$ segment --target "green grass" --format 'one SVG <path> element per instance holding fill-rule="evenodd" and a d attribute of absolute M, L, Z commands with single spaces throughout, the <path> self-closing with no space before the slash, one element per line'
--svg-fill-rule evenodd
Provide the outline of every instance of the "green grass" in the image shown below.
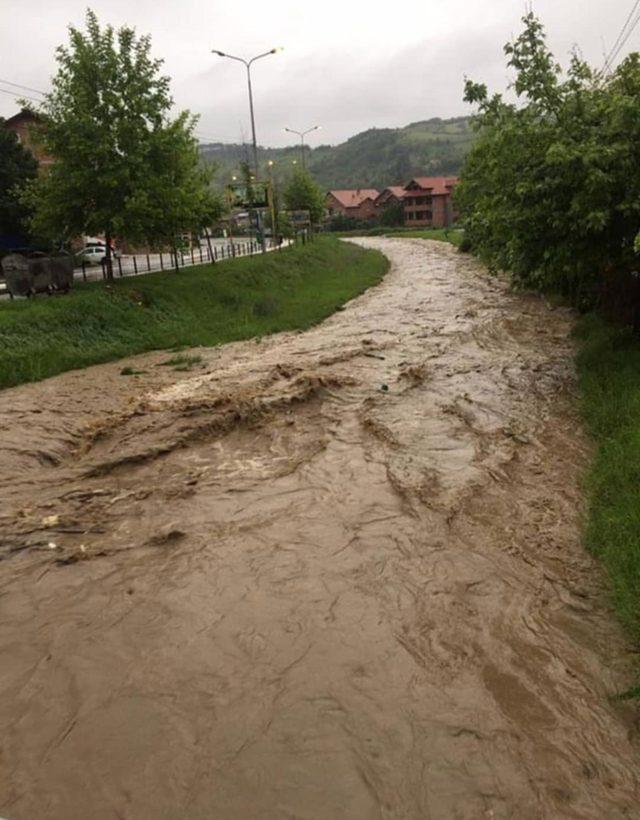
<path fill-rule="evenodd" d="M 189 370 L 202 363 L 203 360 L 202 356 L 198 355 L 178 354 L 166 361 L 160 363 L 160 366 L 171 366 L 174 370 L 183 371 Z"/>
<path fill-rule="evenodd" d="M 321 237 L 312 243 L 261 256 L 255 256 L 171 272 L 164 272 L 117 280 L 111 284 L 89 283 L 77 287 L 70 295 L 6 302 L 0 305 L 0 389 L 41 379 L 69 370 L 155 349 L 175 349 L 200 345 L 210 346 L 284 330 L 303 329 L 325 318 L 350 299 L 381 280 L 389 265 L 383 255 L 331 237 Z M 180 360 L 175 367 L 191 367 L 194 363 Z"/>
<path fill-rule="evenodd" d="M 620 618 L 634 641 L 640 645 L 640 343 L 627 328 L 611 325 L 594 316 L 585 316 L 575 330 L 581 345 L 577 360 L 584 417 L 597 446 L 597 450 L 588 481 L 589 513 L 585 539 L 589 548 L 604 564 L 611 580 L 614 602 Z"/>
<path fill-rule="evenodd" d="M 453 228 L 447 229 L 436 229 L 432 228 L 418 229 L 411 229 L 399 227 L 392 227 L 386 228 L 378 226 L 374 228 L 336 232 L 332 233 L 333 236 L 348 237 L 354 237 L 383 236 L 409 238 L 417 238 L 448 242 L 459 248 L 463 238 L 464 234 L 462 230 Z"/>

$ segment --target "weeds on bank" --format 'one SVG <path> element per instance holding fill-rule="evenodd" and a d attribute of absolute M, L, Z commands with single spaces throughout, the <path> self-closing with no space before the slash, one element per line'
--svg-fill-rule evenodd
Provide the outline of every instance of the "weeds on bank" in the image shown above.
<path fill-rule="evenodd" d="M 202 356 L 198 355 L 179 354 L 164 362 L 160 363 L 160 366 L 170 366 L 177 371 L 188 371 L 204 362 Z"/>
<path fill-rule="evenodd" d="M 597 447 L 587 486 L 589 511 L 586 533 L 587 546 L 603 563 L 611 580 L 614 603 L 623 623 L 636 643 L 640 645 L 640 343 L 628 328 L 611 325 L 594 316 L 585 316 L 579 323 L 575 333 L 581 344 L 577 359 L 583 415 Z M 631 696 L 640 696 L 640 689 L 636 689 Z"/>

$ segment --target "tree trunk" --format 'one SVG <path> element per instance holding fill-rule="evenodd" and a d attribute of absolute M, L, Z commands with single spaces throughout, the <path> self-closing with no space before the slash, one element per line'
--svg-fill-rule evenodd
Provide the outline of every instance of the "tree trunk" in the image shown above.
<path fill-rule="evenodd" d="M 106 256 L 106 261 L 105 266 L 106 276 L 109 281 L 113 280 L 113 266 L 111 248 L 111 236 L 108 228 L 105 232 Z"/>

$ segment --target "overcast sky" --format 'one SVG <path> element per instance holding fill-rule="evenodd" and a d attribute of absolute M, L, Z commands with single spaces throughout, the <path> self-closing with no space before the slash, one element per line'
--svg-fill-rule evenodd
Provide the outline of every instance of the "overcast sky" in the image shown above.
<path fill-rule="evenodd" d="M 258 143 L 278 147 L 292 141 L 282 130 L 285 125 L 300 130 L 319 123 L 323 130 L 309 136 L 309 144 L 337 143 L 368 127 L 395 127 L 436 116 L 447 117 L 471 112 L 461 99 L 465 74 L 502 92 L 509 82 L 501 46 L 519 31 L 525 0 L 316 0 L 243 0 L 7 0 L 0 0 L 0 79 L 46 90 L 55 67 L 54 48 L 67 39 L 67 24 L 82 25 L 86 6 L 91 5 L 103 23 L 135 25 L 139 33 L 151 33 L 154 55 L 165 59 L 165 71 L 173 78 L 172 89 L 176 105 L 201 115 L 197 133 L 203 141 L 250 141 L 250 132 L 245 75 L 243 65 L 211 55 L 211 47 L 247 58 L 277 45 L 285 50 L 256 63 L 253 74 Z M 565 65 L 571 48 L 577 44 L 587 59 L 601 66 L 605 48 L 611 48 L 632 6 L 632 0 L 535 0 L 534 9 L 545 23 L 554 53 Z M 17 109 L 11 95 L 1 92 L 0 116 L 11 116 Z M 624 50 L 640 50 L 640 25 Z"/>

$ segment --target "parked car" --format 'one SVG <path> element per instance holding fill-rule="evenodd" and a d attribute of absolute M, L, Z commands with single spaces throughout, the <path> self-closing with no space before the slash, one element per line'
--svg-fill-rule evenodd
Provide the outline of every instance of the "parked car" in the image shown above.
<path fill-rule="evenodd" d="M 76 254 L 76 259 L 78 264 L 81 264 L 83 261 L 88 264 L 98 265 L 102 263 L 103 259 L 106 259 L 106 246 L 101 243 L 91 243 Z M 116 249 L 112 249 L 112 258 L 116 259 L 121 256 L 121 252 Z"/>
<path fill-rule="evenodd" d="M 95 245 L 86 247 L 75 255 L 78 264 L 82 264 L 82 262 L 92 265 L 100 265 L 106 257 L 106 249 L 104 246 Z"/>

